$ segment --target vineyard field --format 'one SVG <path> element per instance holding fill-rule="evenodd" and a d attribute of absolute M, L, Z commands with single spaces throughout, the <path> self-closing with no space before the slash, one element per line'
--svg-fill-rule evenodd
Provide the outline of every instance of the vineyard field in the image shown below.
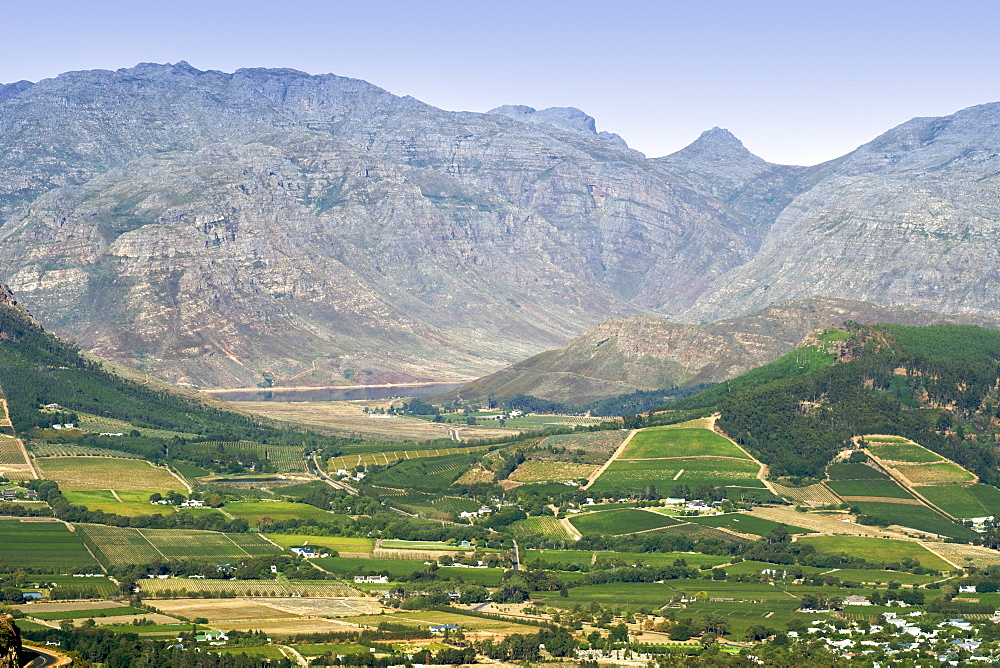
<path fill-rule="evenodd" d="M 167 598 L 184 596 L 196 593 L 227 594 L 238 596 L 284 597 L 288 596 L 337 597 L 350 597 L 363 596 L 363 593 L 346 583 L 337 581 L 240 580 L 229 580 L 171 578 L 167 579 L 139 580 L 140 589 L 146 596 Z"/>

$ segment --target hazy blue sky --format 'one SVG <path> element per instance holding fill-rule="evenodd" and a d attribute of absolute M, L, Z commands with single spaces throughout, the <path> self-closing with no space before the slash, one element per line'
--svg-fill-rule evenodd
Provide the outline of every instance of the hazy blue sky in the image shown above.
<path fill-rule="evenodd" d="M 716 124 L 731 130 L 755 153 L 775 162 L 810 164 L 836 157 L 910 117 L 947 114 L 967 106 L 1000 99 L 1000 2 L 971 0 L 763 1 L 662 0 L 605 2 L 550 0 L 381 1 L 215 0 L 156 2 L 145 0 L 0 0 L 0 82 L 43 79 L 68 70 L 129 67 L 139 62 L 188 62 L 200 69 L 232 70 L 252 66 L 283 67 L 362 78 L 398 94 L 408 94 L 445 109 L 481 111 L 503 104 L 579 107 L 597 119 L 598 128 L 619 133 L 634 147 L 653 157 L 677 150 Z"/>

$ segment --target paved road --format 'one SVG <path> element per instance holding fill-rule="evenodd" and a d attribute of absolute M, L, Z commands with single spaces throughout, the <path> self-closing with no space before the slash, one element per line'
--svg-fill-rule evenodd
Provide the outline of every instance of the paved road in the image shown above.
<path fill-rule="evenodd" d="M 359 495 L 358 491 L 346 484 L 331 478 L 323 471 L 317 460 L 315 452 L 311 456 L 311 460 L 315 473 L 329 485 L 353 495 Z"/>
<path fill-rule="evenodd" d="M 23 668 L 43 668 L 49 666 L 54 666 L 60 662 L 60 656 L 32 648 L 24 648 L 23 653 L 27 663 L 25 663 Z"/>

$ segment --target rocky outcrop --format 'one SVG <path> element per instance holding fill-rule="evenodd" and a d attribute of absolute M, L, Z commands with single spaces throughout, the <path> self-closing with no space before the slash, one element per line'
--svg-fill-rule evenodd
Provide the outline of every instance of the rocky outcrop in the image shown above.
<path fill-rule="evenodd" d="M 702 325 L 684 324 L 643 316 L 608 320 L 576 337 L 563 349 L 548 351 L 468 384 L 448 395 L 473 400 L 528 394 L 549 400 L 578 404 L 639 390 L 650 390 L 723 381 L 772 361 L 789 352 L 813 330 L 852 321 L 865 324 L 882 323 L 925 325 L 952 322 L 1000 328 L 1000 320 L 970 316 L 948 316 L 909 308 L 880 306 L 856 301 L 826 298 L 814 298 L 802 301 L 777 303 L 747 316 Z"/>
<path fill-rule="evenodd" d="M 23 664 L 22 647 L 19 629 L 11 618 L 0 616 L 0 668 L 20 668 Z"/>
<path fill-rule="evenodd" d="M 1000 309 L 1000 262 L 996 241 L 1000 232 L 1000 205 L 996 195 L 1000 169 L 1000 102 L 973 107 L 944 118 L 918 118 L 897 127 L 841 159 L 809 175 L 813 182 L 782 208 L 754 259 L 718 278 L 686 316 L 695 320 L 748 312 L 775 301 L 819 294 L 954 313 L 996 314 Z"/>

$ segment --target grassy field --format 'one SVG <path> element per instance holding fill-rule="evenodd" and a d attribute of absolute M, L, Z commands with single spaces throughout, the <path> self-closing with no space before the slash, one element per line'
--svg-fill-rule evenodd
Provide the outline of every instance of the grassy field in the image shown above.
<path fill-rule="evenodd" d="M 281 501 L 259 502 L 233 502 L 225 504 L 223 510 L 237 518 L 243 518 L 253 527 L 259 527 L 262 519 L 267 523 L 267 519 L 274 520 L 299 519 L 307 520 L 312 519 L 322 522 L 328 523 L 337 521 L 337 516 L 331 513 L 307 504 Z"/>
<path fill-rule="evenodd" d="M 153 505 L 148 500 L 149 496 L 156 490 L 137 490 L 114 492 L 107 490 L 91 490 L 85 491 L 64 492 L 68 503 L 84 506 L 91 510 L 127 516 L 138 516 L 172 514 L 176 512 L 173 506 Z M 114 497 L 116 492 L 119 498 Z"/>
<path fill-rule="evenodd" d="M 234 558 L 279 553 L 280 549 L 269 543 L 257 534 L 226 534 L 207 531 L 160 529 L 135 529 L 89 524 L 80 524 L 76 528 L 87 540 L 92 549 L 105 565 L 141 564 L 161 560 L 195 558 Z"/>
<path fill-rule="evenodd" d="M 899 465 L 894 468 L 916 485 L 938 485 L 952 483 L 966 483 L 975 481 L 975 476 L 957 465 L 950 462 L 943 462 L 920 465 Z"/>
<path fill-rule="evenodd" d="M 865 479 L 861 480 L 839 480 L 827 482 L 828 487 L 841 496 L 876 497 L 907 499 L 914 499 L 913 495 L 891 480 L 881 479 Z"/>
<path fill-rule="evenodd" d="M 734 531 L 761 536 L 765 536 L 780 525 L 776 522 L 740 513 L 729 513 L 720 515 L 700 517 L 684 518 L 688 521 L 704 526 L 730 529 Z M 785 525 L 785 530 L 791 534 L 800 534 L 811 533 L 811 530 L 800 527 Z"/>
<path fill-rule="evenodd" d="M 986 484 L 978 483 L 970 486 L 950 485 L 920 487 L 919 492 L 929 501 L 954 517 L 963 518 L 983 517 L 1000 514 L 1000 489 Z"/>
<path fill-rule="evenodd" d="M 926 463 L 942 461 L 942 457 L 924 447 L 912 442 L 894 443 L 869 442 L 868 450 L 875 456 L 882 460 L 918 463 Z"/>
<path fill-rule="evenodd" d="M 845 553 L 875 563 L 898 563 L 905 558 L 916 559 L 922 566 L 935 570 L 952 570 L 952 566 L 917 543 L 898 540 L 850 536 L 810 536 L 797 539 L 802 543 L 811 545 L 819 551 L 830 553 Z"/>
<path fill-rule="evenodd" d="M 312 546 L 319 546 L 339 552 L 364 553 L 371 553 L 374 547 L 374 540 L 369 538 L 360 538 L 333 536 L 296 535 L 284 534 L 267 534 L 266 537 L 283 548 L 307 545 Z"/>
<path fill-rule="evenodd" d="M 622 509 L 575 515 L 569 520 L 579 531 L 583 535 L 617 535 L 676 525 L 677 521 L 666 516 L 635 509 Z"/>
<path fill-rule="evenodd" d="M 46 478 L 56 481 L 62 491 L 117 490 L 155 490 L 164 493 L 170 490 L 185 491 L 185 487 L 174 475 L 164 468 L 154 466 L 142 460 L 91 457 L 40 458 L 37 463 Z"/>
<path fill-rule="evenodd" d="M 730 441 L 711 430 L 699 428 L 687 428 L 655 427 L 642 430 L 636 434 L 620 457 L 624 459 L 639 459 L 702 456 L 732 457 L 742 459 L 750 459 L 743 451 Z"/>
<path fill-rule="evenodd" d="M 61 573 L 71 573 L 75 570 L 95 567 L 96 563 L 78 536 L 68 530 L 66 526 L 60 522 L 22 522 L 15 520 L 0 520 L 0 564 L 12 569 L 26 568 Z"/>
<path fill-rule="evenodd" d="M 939 535 L 970 540 L 978 537 L 975 532 L 952 521 L 931 508 L 921 505 L 912 505 L 882 502 L 860 501 L 854 501 L 851 505 L 857 508 L 864 514 L 879 518 L 889 523 Z"/>
<path fill-rule="evenodd" d="M 866 464 L 838 463 L 828 465 L 827 470 L 828 477 L 832 481 L 836 480 L 883 479 L 888 479 L 887 475 Z"/>
<path fill-rule="evenodd" d="M 550 482 L 570 481 L 588 478 L 599 466 L 591 464 L 580 464 L 568 462 L 556 462 L 533 460 L 523 462 L 508 478 L 517 482 Z"/>

